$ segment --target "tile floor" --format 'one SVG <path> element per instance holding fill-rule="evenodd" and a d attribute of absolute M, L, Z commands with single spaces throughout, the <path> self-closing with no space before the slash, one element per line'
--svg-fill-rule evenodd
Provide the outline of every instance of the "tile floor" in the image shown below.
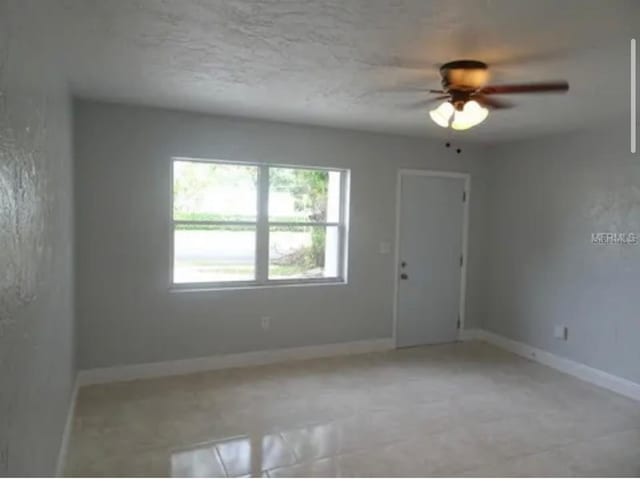
<path fill-rule="evenodd" d="M 309 476 L 640 476 L 640 404 L 477 341 L 387 352 L 229 370 L 87 387 L 80 390 L 67 465 L 67 475 L 232 476 L 263 476 L 276 477 Z"/>

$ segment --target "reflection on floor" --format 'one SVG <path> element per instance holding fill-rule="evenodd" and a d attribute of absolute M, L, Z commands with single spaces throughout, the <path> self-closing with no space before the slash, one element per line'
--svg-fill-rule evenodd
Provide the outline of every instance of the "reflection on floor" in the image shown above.
<path fill-rule="evenodd" d="M 80 391 L 67 465 L 68 475 L 243 476 L 427 476 L 431 475 L 524 476 L 605 476 L 640 475 L 640 404 L 479 342 L 469 342 L 388 352 L 221 371 L 88 387 Z"/>

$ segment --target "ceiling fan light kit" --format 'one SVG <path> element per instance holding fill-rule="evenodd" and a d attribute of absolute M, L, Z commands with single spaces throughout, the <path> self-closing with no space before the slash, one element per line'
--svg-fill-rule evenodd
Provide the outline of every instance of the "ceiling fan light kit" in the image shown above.
<path fill-rule="evenodd" d="M 489 97 L 493 95 L 532 93 L 563 93 L 568 91 L 570 85 L 565 81 L 547 82 L 510 85 L 486 85 L 489 78 L 488 66 L 483 62 L 472 60 L 459 60 L 446 63 L 440 67 L 440 74 L 442 78 L 442 90 L 429 90 L 433 94 L 438 94 L 438 97 L 431 100 L 446 99 L 440 106 L 429 112 L 431 119 L 438 125 L 444 128 L 450 127 L 455 130 L 466 130 L 483 122 L 487 117 L 490 109 L 504 109 L 512 107 L 510 103 Z"/>
<path fill-rule="evenodd" d="M 488 115 L 488 109 L 482 106 L 474 100 L 470 100 L 463 104 L 462 109 L 457 109 L 448 101 L 442 103 L 437 109 L 430 111 L 430 115 L 433 121 L 440 126 L 446 128 L 450 126 L 455 130 L 466 130 L 484 121 Z M 453 122 L 449 123 L 453 117 Z"/>
<path fill-rule="evenodd" d="M 429 112 L 431 119 L 437 124 L 442 127 L 446 128 L 449 126 L 449 122 L 454 113 L 454 107 L 449 101 L 445 101 L 437 108 Z"/>
<path fill-rule="evenodd" d="M 454 130 L 466 130 L 484 121 L 488 115 L 488 109 L 482 106 L 474 100 L 466 102 L 462 110 L 456 110 L 454 114 L 454 119 L 451 126 Z"/>

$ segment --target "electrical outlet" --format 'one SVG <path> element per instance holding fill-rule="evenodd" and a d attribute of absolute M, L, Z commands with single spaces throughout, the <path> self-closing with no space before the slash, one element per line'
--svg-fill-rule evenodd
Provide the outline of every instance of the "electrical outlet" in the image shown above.
<path fill-rule="evenodd" d="M 568 338 L 568 328 L 565 326 L 561 325 L 557 325 L 555 326 L 554 327 L 554 336 L 556 339 L 567 340 Z"/>
<path fill-rule="evenodd" d="M 263 330 L 268 330 L 270 327 L 271 318 L 268 316 L 263 316 L 261 319 L 261 326 Z"/>

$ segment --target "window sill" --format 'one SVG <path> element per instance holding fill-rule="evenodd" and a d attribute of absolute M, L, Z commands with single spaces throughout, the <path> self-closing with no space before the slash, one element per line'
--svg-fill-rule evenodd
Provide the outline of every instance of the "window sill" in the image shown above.
<path fill-rule="evenodd" d="M 324 281 L 302 282 L 291 281 L 293 282 L 272 282 L 264 284 L 257 284 L 253 283 L 249 284 L 221 285 L 186 285 L 182 286 L 178 284 L 172 285 L 169 290 L 170 293 L 193 293 L 204 292 L 227 291 L 259 290 L 263 289 L 282 288 L 315 287 L 326 287 L 345 286 L 349 284 L 346 280 L 334 279 Z"/>

